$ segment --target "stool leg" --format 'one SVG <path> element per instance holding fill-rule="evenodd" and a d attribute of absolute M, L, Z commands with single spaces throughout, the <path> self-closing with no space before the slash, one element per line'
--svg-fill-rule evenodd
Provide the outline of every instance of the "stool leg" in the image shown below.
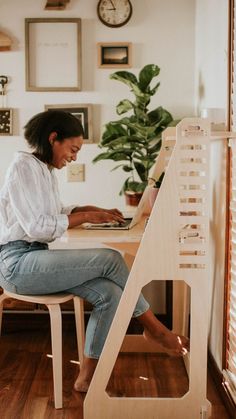
<path fill-rule="evenodd" d="M 2 323 L 3 307 L 3 303 L 5 299 L 10 298 L 3 294 L 0 297 L 0 336 L 1 334 L 2 327 Z"/>
<path fill-rule="evenodd" d="M 74 304 L 75 316 L 76 330 L 77 342 L 80 365 L 82 365 L 84 357 L 84 346 L 85 336 L 84 315 L 84 303 L 83 299 L 77 296 L 74 296 Z"/>
<path fill-rule="evenodd" d="M 54 393 L 54 403 L 56 409 L 62 408 L 63 404 L 62 389 L 62 327 L 61 310 L 59 304 L 48 304 L 47 306 L 49 310 L 50 315 L 51 331 L 52 353 L 53 361 L 53 371 Z"/>

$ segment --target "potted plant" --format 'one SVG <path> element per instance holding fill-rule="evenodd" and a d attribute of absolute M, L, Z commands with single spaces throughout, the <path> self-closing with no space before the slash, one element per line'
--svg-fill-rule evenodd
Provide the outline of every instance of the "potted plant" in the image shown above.
<path fill-rule="evenodd" d="M 123 117 L 115 121 L 108 122 L 105 127 L 99 147 L 106 149 L 94 158 L 92 162 L 97 162 L 105 159 L 109 159 L 119 163 L 112 170 L 122 168 L 128 175 L 121 189 L 120 194 L 130 195 L 133 197 L 138 194 L 140 198 L 148 182 L 149 172 L 155 162 L 161 146 L 161 133 L 173 120 L 172 116 L 167 110 L 160 106 L 152 110 L 149 110 L 150 100 L 156 93 L 161 82 L 158 82 L 151 87 L 151 82 L 159 75 L 160 69 L 157 65 L 150 64 L 143 67 L 138 76 L 128 71 L 118 71 L 110 75 L 111 79 L 119 81 L 126 84 L 129 88 L 134 97 L 133 101 L 126 99 L 121 100 L 116 107 L 117 114 Z M 128 117 L 122 115 L 128 113 Z"/>
<path fill-rule="evenodd" d="M 157 180 L 153 178 L 149 178 L 149 183 L 150 181 L 152 182 L 150 186 L 151 186 L 150 190 L 149 191 L 149 203 L 151 208 L 152 208 L 154 204 L 158 193 L 164 177 L 165 173 L 166 172 L 162 172 L 158 179 Z"/>

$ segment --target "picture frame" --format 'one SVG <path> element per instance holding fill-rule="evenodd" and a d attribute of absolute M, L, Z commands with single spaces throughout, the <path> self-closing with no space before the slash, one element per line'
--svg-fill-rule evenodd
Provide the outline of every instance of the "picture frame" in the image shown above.
<path fill-rule="evenodd" d="M 25 18 L 25 69 L 26 91 L 81 91 L 81 18 Z"/>
<path fill-rule="evenodd" d="M 97 43 L 98 53 L 98 68 L 130 68 L 132 65 L 132 43 L 122 42 L 113 42 L 109 43 Z"/>
<path fill-rule="evenodd" d="M 8 136 L 13 135 L 13 109 L 11 108 L 0 108 L 0 136 Z"/>
<path fill-rule="evenodd" d="M 88 144 L 89 143 L 93 143 L 92 122 L 92 105 L 90 104 L 51 104 L 47 105 L 45 105 L 45 110 L 62 110 L 70 113 L 80 120 L 82 124 L 84 131 L 84 143 Z"/>

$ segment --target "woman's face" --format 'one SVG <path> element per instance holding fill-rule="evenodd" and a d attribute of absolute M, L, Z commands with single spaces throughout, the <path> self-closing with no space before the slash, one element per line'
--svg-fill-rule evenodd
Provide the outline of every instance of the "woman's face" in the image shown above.
<path fill-rule="evenodd" d="M 52 150 L 53 156 L 51 164 L 54 168 L 60 169 L 65 166 L 66 166 L 66 164 L 72 161 L 76 161 L 77 157 L 77 154 L 81 148 L 83 143 L 83 139 L 82 135 L 77 137 L 71 137 L 67 139 L 65 139 L 61 142 L 56 139 L 56 138 L 51 141 L 49 140 L 52 146 Z"/>

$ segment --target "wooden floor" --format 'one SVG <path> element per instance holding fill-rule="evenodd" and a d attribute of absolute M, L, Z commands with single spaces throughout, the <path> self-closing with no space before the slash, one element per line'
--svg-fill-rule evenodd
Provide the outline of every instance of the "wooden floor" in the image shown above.
<path fill-rule="evenodd" d="M 48 315 L 44 315 L 43 320 L 36 320 L 32 323 L 27 316 L 16 323 L 12 321 L 13 315 L 4 315 L 3 330 L 0 342 L 0 419 L 83 419 L 83 406 L 84 396 L 72 390 L 74 381 L 78 373 L 77 354 L 74 323 L 69 316 L 65 316 L 63 322 L 63 366 L 64 370 L 63 385 L 64 409 L 54 410 L 50 336 Z M 188 381 L 183 364 L 181 359 L 171 358 L 167 355 L 127 354 L 121 354 L 118 358 L 107 389 L 110 394 L 118 396 L 181 397 L 188 389 Z M 208 398 L 212 403 L 212 419 L 230 419 L 214 387 L 211 377 L 208 376 Z"/>

